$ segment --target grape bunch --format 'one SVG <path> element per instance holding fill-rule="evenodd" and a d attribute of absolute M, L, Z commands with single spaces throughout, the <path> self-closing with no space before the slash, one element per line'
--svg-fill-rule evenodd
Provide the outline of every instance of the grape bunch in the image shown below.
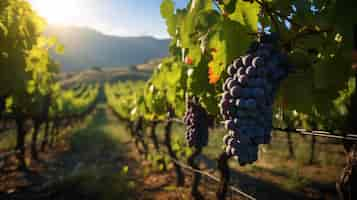
<path fill-rule="evenodd" d="M 275 44 L 277 40 L 273 35 L 265 35 L 261 37 L 259 42 L 254 42 L 245 55 L 234 60 L 232 64 L 228 66 L 227 72 L 229 76 L 225 81 L 223 88 L 224 92 L 220 104 L 220 110 L 225 122 L 225 126 L 228 130 L 228 134 L 224 136 L 224 142 L 226 146 L 226 153 L 230 156 L 238 157 L 239 164 L 243 165 L 252 163 L 258 159 L 258 144 L 266 144 L 270 142 L 272 126 L 272 109 L 274 97 L 281 82 L 288 74 L 291 68 L 287 63 L 287 56 L 275 48 Z"/>
<path fill-rule="evenodd" d="M 187 109 L 184 118 L 184 122 L 186 126 L 186 139 L 190 147 L 202 148 L 208 144 L 208 119 L 209 121 L 208 115 L 206 111 L 199 103 L 197 99 L 198 98 L 192 97 L 194 98 L 190 98 L 187 102 Z"/>

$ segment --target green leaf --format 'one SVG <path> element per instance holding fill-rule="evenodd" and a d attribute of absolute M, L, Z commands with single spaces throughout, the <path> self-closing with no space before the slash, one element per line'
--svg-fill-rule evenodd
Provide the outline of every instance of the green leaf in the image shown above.
<path fill-rule="evenodd" d="M 64 54 L 65 50 L 64 46 L 59 44 L 57 44 L 55 50 L 56 53 L 59 54 Z"/>
<path fill-rule="evenodd" d="M 237 0 L 225 0 L 223 2 L 224 4 L 223 8 L 225 13 L 228 13 L 229 14 L 234 12 L 236 8 Z"/>
<path fill-rule="evenodd" d="M 313 80 L 313 72 L 311 68 L 303 73 L 290 74 L 288 78 L 283 82 L 279 90 L 279 96 L 282 96 L 286 105 L 288 109 L 295 110 L 298 112 L 307 113 L 312 113 L 312 106 L 314 105 L 314 101 Z"/>
<path fill-rule="evenodd" d="M 192 0 L 190 5 L 188 9 L 189 10 L 187 14 L 184 18 L 180 27 L 180 35 L 181 39 L 182 47 L 188 49 L 190 58 L 193 59 L 194 63 L 195 64 L 199 63 L 201 58 L 200 53 L 201 55 L 201 50 L 200 46 L 199 39 L 202 35 L 202 33 L 199 32 L 197 28 L 197 20 L 201 14 L 201 13 L 205 14 L 204 10 L 205 11 L 208 11 L 212 9 L 212 2 L 209 0 Z"/>
<path fill-rule="evenodd" d="M 204 96 L 201 99 L 202 104 L 204 107 L 209 113 L 210 114 L 215 116 L 219 114 L 219 109 L 217 105 L 219 104 L 219 100 L 213 96 L 214 92 L 209 92 L 211 93 L 208 93 Z"/>
<path fill-rule="evenodd" d="M 5 25 L 1 22 L 0 23 L 0 31 L 2 32 L 0 32 L 5 38 L 8 34 L 8 31 Z"/>
<path fill-rule="evenodd" d="M 178 143 L 174 143 L 172 146 L 172 148 L 174 151 L 178 151 L 182 148 L 181 147 Z"/>
<path fill-rule="evenodd" d="M 254 3 L 246 2 L 240 0 L 236 2 L 236 8 L 233 14 L 229 15 L 229 18 L 235 21 L 249 29 L 251 31 L 256 32 L 258 29 L 258 23 L 260 8 L 258 3 L 254 1 Z"/>
<path fill-rule="evenodd" d="M 129 170 L 129 167 L 128 166 L 124 166 L 121 171 L 123 174 L 128 174 Z"/>
<path fill-rule="evenodd" d="M 1 52 L 1 56 L 3 59 L 7 59 L 9 56 L 7 52 Z"/>
<path fill-rule="evenodd" d="M 29 80 L 31 81 L 28 81 L 27 87 L 27 91 L 29 94 L 33 94 L 36 89 L 36 82 L 33 80 Z"/>
<path fill-rule="evenodd" d="M 172 0 L 163 0 L 163 1 L 160 8 L 161 14 L 164 19 L 166 19 L 167 30 L 169 34 L 173 37 L 176 35 L 176 17 L 174 13 L 175 12 L 175 8 L 174 4 Z"/>
<path fill-rule="evenodd" d="M 235 21 L 225 18 L 224 18 L 217 29 L 217 32 L 211 38 L 209 42 L 209 49 L 215 49 L 215 52 L 212 52 L 213 59 L 210 61 L 209 65 L 217 76 L 221 76 L 221 73 L 225 70 L 228 65 L 232 63 L 234 59 L 244 54 L 250 45 L 254 38 L 250 37 L 247 33 L 248 32 L 247 27 L 240 24 Z"/>
<path fill-rule="evenodd" d="M 195 20 L 195 24 L 196 30 L 200 31 L 201 32 L 207 32 L 207 30 L 211 29 L 216 25 L 219 23 L 221 17 L 217 11 L 213 10 L 204 10 L 200 12 L 199 11 L 197 19 Z"/>
<path fill-rule="evenodd" d="M 174 87 L 176 85 L 177 85 L 178 82 L 181 78 L 182 74 L 181 70 L 183 69 L 176 63 L 173 63 L 171 66 L 171 68 L 169 72 L 168 70 L 167 77 L 167 82 L 171 85 L 169 86 Z"/>

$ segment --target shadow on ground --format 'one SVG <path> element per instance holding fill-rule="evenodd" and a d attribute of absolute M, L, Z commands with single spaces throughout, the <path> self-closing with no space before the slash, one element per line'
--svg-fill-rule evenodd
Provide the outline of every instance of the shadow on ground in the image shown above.
<path fill-rule="evenodd" d="M 53 185 L 48 189 L 54 191 L 54 196 L 50 199 L 88 199 L 99 200 L 104 199 L 108 200 L 115 199 L 134 199 L 135 180 L 131 180 L 128 171 L 127 164 L 127 158 L 122 157 L 126 155 L 127 147 L 121 143 L 120 139 L 113 130 L 108 129 L 111 123 L 118 123 L 108 119 L 105 106 L 99 105 L 96 112 L 87 127 L 74 132 L 70 139 L 70 150 L 64 153 L 56 160 L 56 164 L 61 166 L 53 169 L 54 177 L 61 177 L 60 181 Z"/>
<path fill-rule="evenodd" d="M 286 190 L 278 185 L 268 181 L 263 180 L 258 177 L 251 176 L 247 174 L 241 172 L 237 170 L 231 170 L 231 175 L 232 185 L 253 196 L 257 199 L 262 200 L 276 200 L 281 199 L 285 200 L 312 199 L 337 199 L 337 194 L 333 184 L 324 184 L 313 182 L 309 184 L 315 188 L 320 188 L 319 194 L 315 194 L 313 191 L 299 192 L 293 192 Z M 206 169 L 212 170 L 216 170 L 216 161 L 211 159 L 204 155 L 200 156 L 200 161 L 204 164 Z M 262 168 L 257 170 L 264 172 L 269 173 L 273 176 L 283 176 L 287 178 L 288 174 L 280 173 L 275 173 L 274 171 L 270 171 Z"/>

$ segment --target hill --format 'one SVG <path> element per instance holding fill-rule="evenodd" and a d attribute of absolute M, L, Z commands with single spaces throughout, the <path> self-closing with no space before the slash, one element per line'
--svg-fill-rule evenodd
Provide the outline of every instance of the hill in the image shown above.
<path fill-rule="evenodd" d="M 60 82 L 63 88 L 67 88 L 71 87 L 76 84 L 81 83 L 102 83 L 109 82 L 126 81 L 130 80 L 134 81 L 141 80 L 145 81 L 149 79 L 151 74 L 151 70 L 137 70 L 122 68 L 108 68 L 102 69 L 89 69 L 83 70 L 79 72 L 64 72 L 58 75 L 57 78 Z"/>
<path fill-rule="evenodd" d="M 62 55 L 54 55 L 55 59 L 61 63 L 63 71 L 78 71 L 94 67 L 106 67 L 125 66 L 142 64 L 152 59 L 164 57 L 168 54 L 168 50 L 169 40 L 165 39 L 158 39 L 146 36 L 140 37 L 129 37 L 109 36 L 92 29 L 79 27 L 49 26 L 45 34 L 57 37 L 60 43 L 64 45 L 65 49 L 65 53 Z"/>

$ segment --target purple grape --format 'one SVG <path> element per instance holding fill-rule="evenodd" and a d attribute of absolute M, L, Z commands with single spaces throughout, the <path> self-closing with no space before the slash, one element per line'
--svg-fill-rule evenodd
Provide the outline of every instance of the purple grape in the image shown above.
<path fill-rule="evenodd" d="M 239 82 L 235 80 L 231 80 L 228 84 L 227 87 L 230 91 L 231 89 L 239 84 Z"/>
<path fill-rule="evenodd" d="M 273 51 L 273 47 L 274 48 L 272 44 L 266 43 L 262 43 L 260 46 L 261 49 L 264 49 L 268 51 Z"/>
<path fill-rule="evenodd" d="M 259 49 L 256 53 L 257 56 L 265 58 L 270 56 L 270 51 L 266 49 Z"/>
<path fill-rule="evenodd" d="M 242 101 L 241 102 L 241 108 L 246 109 L 247 109 L 251 110 L 256 109 L 256 101 L 253 99 L 247 99 Z"/>
<path fill-rule="evenodd" d="M 233 98 L 232 97 L 229 92 L 225 92 L 224 91 L 223 96 L 222 98 L 226 100 Z"/>
<path fill-rule="evenodd" d="M 236 104 L 237 107 L 239 108 L 243 108 L 244 110 L 245 106 L 245 100 L 243 99 L 237 99 Z"/>
<path fill-rule="evenodd" d="M 232 151 L 230 146 L 227 145 L 225 151 L 228 156 L 231 156 L 235 154 L 231 154 L 233 153 L 230 151 Z"/>
<path fill-rule="evenodd" d="M 225 122 L 225 125 L 226 129 L 233 130 L 234 128 L 234 124 L 233 120 L 229 120 Z"/>
<path fill-rule="evenodd" d="M 248 88 L 242 88 L 241 91 L 240 97 L 241 99 L 245 99 L 249 98 L 250 94 L 250 92 Z"/>
<path fill-rule="evenodd" d="M 225 135 L 223 138 L 223 142 L 224 144 L 228 144 L 228 140 L 232 138 L 233 137 L 229 135 Z"/>
<path fill-rule="evenodd" d="M 234 80 L 230 77 L 226 79 L 223 85 L 223 89 L 222 87 L 223 91 L 228 91 L 228 83 L 232 80 Z"/>
<path fill-rule="evenodd" d="M 244 75 L 239 76 L 239 79 L 238 80 L 240 84 L 244 86 L 245 85 L 246 85 L 248 80 L 248 76 Z"/>
<path fill-rule="evenodd" d="M 257 76 L 260 77 L 265 77 L 266 73 L 267 73 L 265 68 L 263 67 L 261 67 L 257 69 Z"/>
<path fill-rule="evenodd" d="M 248 68 L 247 66 L 246 73 L 249 77 L 255 77 L 257 73 L 257 69 L 255 67 L 251 66 L 249 66 Z"/>
<path fill-rule="evenodd" d="M 255 68 L 260 68 L 264 66 L 264 59 L 260 57 L 255 57 L 252 61 L 252 66 L 257 67 Z"/>
<path fill-rule="evenodd" d="M 253 97 L 259 99 L 257 98 L 261 98 L 265 96 L 264 90 L 260 88 L 254 88 L 252 91 Z"/>
<path fill-rule="evenodd" d="M 239 97 L 241 91 L 241 87 L 238 85 L 234 86 L 230 91 L 230 95 L 235 98 Z"/>
<path fill-rule="evenodd" d="M 245 75 L 245 71 L 246 71 L 244 67 L 240 67 L 239 69 L 238 67 L 237 74 L 238 76 Z"/>
<path fill-rule="evenodd" d="M 235 67 L 232 63 L 228 68 L 227 73 L 231 76 L 233 76 L 237 71 L 237 67 Z"/>
<path fill-rule="evenodd" d="M 187 103 L 187 110 L 184 117 L 184 121 L 186 126 L 186 136 L 187 142 L 189 146 L 202 147 L 207 145 L 208 143 L 208 115 L 206 111 L 198 102 L 196 98 L 191 98 Z M 222 99 L 223 102 L 227 102 L 229 100 L 227 99 Z M 221 105 L 223 107 L 228 105 Z"/>
<path fill-rule="evenodd" d="M 274 49 L 274 36 L 263 36 L 260 42 L 251 45 L 252 47 L 248 50 L 247 54 L 236 59 L 232 64 L 237 70 L 230 66 L 227 72 L 229 75 L 225 83 L 223 99 L 220 104 L 221 109 L 225 107 L 223 117 L 226 121 L 226 128 L 228 132 L 224 139 L 227 154 L 238 158 L 239 163 L 242 165 L 251 163 L 257 160 L 258 150 L 258 145 L 267 143 L 271 141 L 272 119 L 272 106 L 274 102 L 274 98 L 281 82 L 288 74 L 291 70 L 291 66 L 286 66 L 287 58 L 284 54 Z"/>
<path fill-rule="evenodd" d="M 244 66 L 250 66 L 253 59 L 253 56 L 249 54 L 242 57 L 242 62 Z"/>
<path fill-rule="evenodd" d="M 241 67 L 243 67 L 243 63 L 241 58 L 236 58 L 238 59 L 234 60 L 233 65 L 238 69 Z"/>

